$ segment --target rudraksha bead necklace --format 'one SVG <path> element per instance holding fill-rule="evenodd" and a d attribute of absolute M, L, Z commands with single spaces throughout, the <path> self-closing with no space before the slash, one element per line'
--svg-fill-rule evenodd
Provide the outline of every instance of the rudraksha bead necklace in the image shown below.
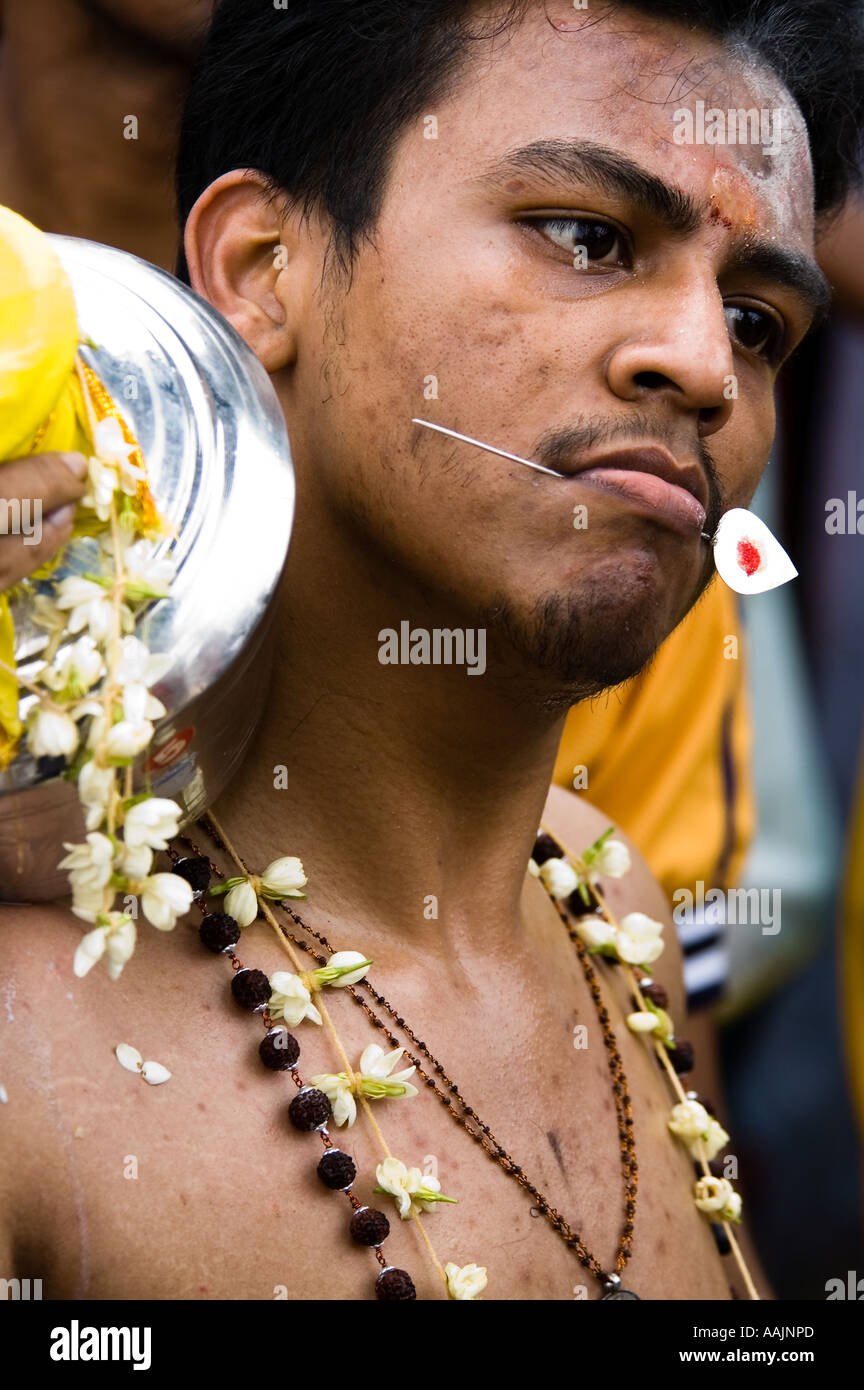
<path fill-rule="evenodd" d="M 600 1022 L 612 1075 L 625 1194 L 625 1216 L 615 1260 L 615 1272 L 608 1272 L 503 1147 L 402 1016 L 364 978 L 348 987 L 348 992 L 395 1049 L 399 1042 L 358 991 L 363 988 L 422 1051 L 447 1088 L 449 1096 L 425 1070 L 417 1057 L 407 1054 L 415 1069 L 461 1127 L 531 1196 L 538 1214 L 543 1214 L 567 1246 L 604 1289 L 603 1299 L 637 1299 L 639 1295 L 620 1288 L 620 1274 L 631 1255 L 638 1181 L 630 1098 L 621 1058 L 586 945 L 571 919 L 592 912 L 610 920 L 597 885 L 582 882 L 565 912 L 540 870 L 544 862 L 565 852 L 545 829 L 538 838 L 531 867 L 541 877 L 575 947 Z M 331 1103 L 325 1093 L 303 1085 L 296 1067 L 300 1049 L 294 1035 L 273 1027 L 266 1007 L 271 985 L 264 972 L 245 970 L 233 951 L 241 930 L 227 913 L 207 913 L 203 900 L 212 873 L 224 879 L 221 869 L 186 836 L 177 837 L 191 848 L 195 858 L 182 860 L 172 846 L 168 852 L 176 869 L 193 887 L 203 919 L 200 935 L 207 948 L 227 954 L 236 973 L 231 988 L 239 1003 L 261 1012 L 268 1032 L 259 1049 L 262 1062 L 271 1069 L 288 1070 L 299 1091 L 288 1111 L 296 1127 L 320 1130 L 326 1151 L 317 1169 L 327 1187 L 343 1191 L 355 1210 L 351 1228 L 353 1238 L 372 1245 L 382 1269 L 375 1288 L 378 1298 L 413 1298 L 417 1296 L 409 1274 L 386 1265 L 379 1247 L 390 1227 L 385 1214 L 361 1206 L 351 1189 L 357 1172 L 351 1157 L 333 1148 L 326 1125 Z M 734 1249 L 752 1297 L 759 1297 L 726 1223 L 711 1224 L 721 1253 Z M 290 941 L 323 966 L 325 958 L 283 926 L 265 909 L 265 914 L 290 954 Z M 199 823 L 219 848 L 230 855 L 245 875 L 249 870 L 210 816 Z M 665 992 L 643 975 L 640 986 L 631 971 L 635 1002 L 646 1008 L 646 998 L 665 1002 Z M 332 946 L 323 935 L 307 925 L 288 901 L 280 905 L 294 923 L 332 954 Z M 418 1218 L 417 1225 L 440 1275 L 448 1281 Z M 684 1094 L 670 1063 L 662 1057 L 683 1101 L 697 1100 L 693 1093 Z M 676 1044 L 684 1063 L 688 1060 L 686 1043 Z M 703 1161 L 702 1169 L 706 1174 L 717 1170 Z M 361 1232 L 381 1237 L 363 1241 Z M 345 1054 L 331 1025 L 334 1041 Z"/>
<path fill-rule="evenodd" d="M 408 1058 L 460 1126 L 530 1195 L 538 1211 L 544 1215 L 572 1253 L 604 1288 L 604 1299 L 637 1298 L 635 1294 L 620 1289 L 620 1276 L 631 1254 L 638 1181 L 638 1172 L 633 1135 L 632 1108 L 623 1067 L 594 971 L 581 941 L 576 945 L 602 1029 L 613 1081 L 613 1095 L 619 1122 L 620 1155 L 625 1194 L 625 1217 L 615 1259 L 615 1272 L 607 1272 L 580 1237 L 524 1172 L 460 1093 L 443 1068 L 402 1017 L 365 979 L 347 990 L 368 1015 L 374 1027 L 383 1032 L 393 1048 L 399 1046 L 398 1040 L 357 992 L 363 986 L 427 1058 L 450 1092 L 449 1097 L 424 1069 L 419 1059 L 408 1051 Z M 331 956 L 335 952 L 324 936 L 307 925 L 287 902 L 278 903 L 297 925 L 316 939 Z M 224 875 L 187 835 L 176 838 L 189 846 L 196 858 L 185 863 L 206 866 L 220 878 Z M 317 954 L 312 946 L 277 924 L 277 930 L 322 965 L 327 958 Z M 202 824 L 220 849 L 232 853 L 209 817 Z M 250 1005 L 257 1008 L 269 998 L 269 983 L 264 975 L 261 1000 Z M 234 963 L 233 941 L 226 948 L 216 944 L 215 949 L 224 951 Z M 168 852 L 178 870 L 178 857 L 173 849 Z M 240 938 L 236 922 L 233 929 L 234 941 Z M 179 866 L 184 877 L 193 872 Z M 477 1128 L 465 1122 L 467 1115 Z"/>

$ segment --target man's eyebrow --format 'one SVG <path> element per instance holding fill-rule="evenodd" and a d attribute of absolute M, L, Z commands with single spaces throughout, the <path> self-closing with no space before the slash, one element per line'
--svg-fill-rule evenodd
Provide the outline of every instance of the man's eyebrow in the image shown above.
<path fill-rule="evenodd" d="M 811 328 L 825 319 L 831 305 L 832 293 L 828 280 L 816 261 L 804 253 L 792 251 L 768 242 L 744 242 L 731 256 L 724 267 L 728 271 L 743 271 L 762 275 L 793 290 L 807 305 L 812 317 Z"/>
<path fill-rule="evenodd" d="M 703 219 L 703 210 L 694 197 L 650 171 L 617 150 L 589 140 L 541 139 L 505 152 L 471 181 L 499 185 L 524 173 L 591 184 L 605 192 L 626 198 L 638 204 L 671 232 L 682 236 L 697 230 Z M 789 250 L 768 242 L 747 241 L 734 251 L 725 269 L 758 273 L 792 289 L 807 305 L 816 324 L 826 316 L 831 302 L 831 287 L 816 261 L 804 253 Z"/>
<path fill-rule="evenodd" d="M 696 230 L 702 219 L 701 209 L 694 198 L 643 167 L 617 150 L 587 140 L 542 139 L 508 151 L 480 174 L 475 181 L 499 184 L 520 174 L 530 174 L 590 183 L 608 193 L 623 196 L 638 203 L 672 232 L 683 234 Z"/>

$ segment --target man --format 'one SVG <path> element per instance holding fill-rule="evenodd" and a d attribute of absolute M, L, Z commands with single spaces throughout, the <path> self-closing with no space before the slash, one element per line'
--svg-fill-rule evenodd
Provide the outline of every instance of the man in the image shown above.
<path fill-rule="evenodd" d="M 802 105 L 809 112 L 818 208 L 840 194 L 855 132 L 838 133 L 845 66 L 825 88 L 825 127 L 796 76 L 825 52 L 812 7 L 801 8 L 798 59 L 791 25 L 762 39 L 790 82 L 728 40 L 659 13 L 615 6 L 589 20 L 562 3 L 487 6 L 414 4 L 271 6 L 233 1 L 220 9 L 191 95 L 179 174 L 190 282 L 234 323 L 268 368 L 287 415 L 298 478 L 298 522 L 284 581 L 271 710 L 248 762 L 215 812 L 252 869 L 286 852 L 302 856 L 311 884 L 302 916 L 341 949 L 363 949 L 374 961 L 372 977 L 523 1168 L 608 1266 L 624 1219 L 609 1074 L 587 987 L 546 892 L 525 872 L 567 707 L 638 672 L 712 579 L 712 553 L 701 537 L 728 507 L 748 505 L 771 442 L 773 376 L 821 306 L 825 287 L 813 261 L 812 172 Z M 277 1286 L 299 1299 L 369 1297 L 369 1254 L 349 1244 L 342 1207 L 319 1189 L 311 1146 L 283 1129 L 284 1094 L 249 1056 L 248 1030 L 191 934 L 143 932 L 135 959 L 116 984 L 95 972 L 67 1000 L 70 915 L 62 907 L 6 913 L 5 956 L 23 1018 L 17 1049 L 5 1058 L 10 1098 L 28 1082 L 35 1099 L 4 1146 L 10 1262 L 43 1261 L 52 1297 L 270 1297 Z M 434 1155 L 443 1191 L 460 1201 L 425 1222 L 444 1259 L 487 1266 L 490 1298 L 567 1298 L 590 1282 L 570 1251 L 425 1091 L 376 1111 L 392 1152 L 416 1164 Z M 635 1111 L 640 1205 L 626 1283 L 644 1298 L 726 1298 L 728 1286 L 707 1225 L 691 1202 L 691 1161 L 668 1137 L 669 1096 L 650 1054 L 626 1028 L 627 987 L 610 971 L 602 980 Z M 782 111 L 788 138 L 772 159 L 759 146 L 676 144 L 673 113 L 683 102 Z M 486 631 L 486 669 L 381 663 L 382 635 L 406 619 L 414 629 Z M 607 459 L 641 474 L 624 494 L 608 472 L 563 481 L 536 475 L 414 426 L 430 375 L 439 382 L 434 419 L 572 474 Z M 613 912 L 644 911 L 667 923 L 661 965 L 673 1019 L 683 1019 L 680 967 L 665 899 L 634 851 L 634 870 L 608 890 Z M 411 1271 L 420 1298 L 443 1294 L 413 1225 L 392 1222 L 387 1261 Z M 605 818 L 561 792 L 546 809 L 554 833 L 579 851 L 605 827 Z M 122 1040 L 165 1062 L 173 1078 L 156 1092 L 132 1087 L 109 1053 Z M 380 1152 L 362 1120 L 338 1141 L 355 1156 L 365 1201 Z M 367 1019 L 342 996 L 332 1009 L 351 1058 L 372 1039 Z M 271 972 L 285 965 L 273 937 L 254 926 L 242 937 L 243 960 Z M 327 1033 L 303 1028 L 303 1074 L 339 1069 Z M 652 467 L 686 484 L 635 500 Z M 577 1023 L 589 1027 L 588 1049 L 571 1046 Z M 273 784 L 279 765 L 290 769 L 288 792 Z M 585 506 L 589 525 L 574 530 L 574 507 Z"/>
<path fill-rule="evenodd" d="M 150 4 L 137 0 L 45 0 L 37 9 L 27 0 L 5 0 L 0 21 L 0 199 L 47 231 L 81 236 L 119 246 L 166 268 L 175 266 L 177 229 L 169 186 L 183 96 L 211 8 L 210 0 Z M 701 880 L 717 888 L 735 880 L 750 835 L 751 805 L 746 744 L 748 721 L 744 685 L 745 653 L 724 661 L 716 687 L 706 691 L 700 677 L 705 656 L 739 630 L 735 595 L 716 584 L 664 644 L 657 662 L 601 706 L 586 702 L 572 710 L 565 726 L 554 782 L 572 789 L 574 763 L 585 768 L 591 798 L 637 842 L 670 898 L 675 888 Z M 14 537 L 0 537 L 0 592 L 68 539 L 70 512 L 48 517 L 51 506 L 74 502 L 82 491 L 69 471 L 42 457 L 6 468 L 3 495 L 40 496 L 47 525 L 39 551 Z M 710 930 L 687 928 L 685 970 L 688 1005 L 702 1007 L 715 997 L 725 975 L 725 962 Z M 713 1052 L 704 1012 L 692 1027 L 699 1042 L 699 1077 L 712 1095 L 720 1094 L 711 1064 Z M 667 717 L 681 733 L 678 759 L 657 764 L 651 757 Z M 726 768 L 734 770 L 734 788 L 729 785 Z"/>

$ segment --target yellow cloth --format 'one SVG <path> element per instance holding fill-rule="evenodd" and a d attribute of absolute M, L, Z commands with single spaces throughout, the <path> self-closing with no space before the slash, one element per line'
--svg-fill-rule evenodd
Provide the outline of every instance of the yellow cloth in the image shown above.
<path fill-rule="evenodd" d="M 77 314 L 73 290 L 61 263 L 43 234 L 18 214 L 0 206 L 0 464 L 40 452 L 61 451 L 91 451 L 92 445 L 87 427 L 81 390 L 74 371 L 78 344 Z M 9 669 L 15 666 L 13 624 L 7 596 L 0 593 L 0 728 L 0 771 L 6 767 L 14 755 L 22 731 L 18 713 L 18 686 Z"/>
<path fill-rule="evenodd" d="M 78 452 L 90 457 L 95 449 L 90 419 L 96 424 L 109 416 L 117 419 L 123 438 L 135 451 L 131 462 L 146 471 L 138 442 L 98 375 L 78 356 L 79 334 L 75 297 L 71 282 L 45 234 L 8 208 L 0 206 L 0 465 L 39 453 Z M 22 732 L 18 711 L 18 683 L 15 674 L 15 642 L 13 622 L 7 594 L 0 594 L 0 771 L 4 770 L 14 758 Z M 168 534 L 167 525 L 159 515 L 145 478 L 138 481 L 134 502 L 124 499 L 135 512 L 139 531 L 146 535 Z M 99 535 L 108 525 L 93 514 L 78 513 L 73 524 L 72 537 Z M 47 578 L 61 560 L 59 553 L 32 572 L 33 579 Z"/>
<path fill-rule="evenodd" d="M 745 647 L 735 594 L 716 577 L 701 600 L 660 647 L 649 669 L 613 691 L 576 706 L 568 716 L 554 772 L 554 783 L 573 790 L 574 767 L 587 766 L 588 783 L 580 792 L 632 838 L 670 898 L 675 889 L 694 888 L 697 881 L 722 890 L 736 882 L 755 827 L 755 803 L 750 764 L 751 730 Z M 737 658 L 727 657 L 730 636 L 737 638 Z"/>

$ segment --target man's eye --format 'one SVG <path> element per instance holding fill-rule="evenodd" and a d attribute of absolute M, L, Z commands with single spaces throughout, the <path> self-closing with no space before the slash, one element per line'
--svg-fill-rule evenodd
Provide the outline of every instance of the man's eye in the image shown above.
<path fill-rule="evenodd" d="M 575 265 L 593 263 L 597 264 L 624 265 L 629 264 L 629 251 L 624 234 L 614 225 L 601 220 L 572 217 L 534 219 L 534 223 L 553 241 L 564 249 L 573 257 Z"/>
<path fill-rule="evenodd" d="M 748 351 L 762 357 L 771 362 L 779 361 L 783 352 L 785 336 L 784 330 L 775 317 L 767 312 L 749 306 L 727 305 L 725 311 L 727 326 L 730 336 Z"/>

